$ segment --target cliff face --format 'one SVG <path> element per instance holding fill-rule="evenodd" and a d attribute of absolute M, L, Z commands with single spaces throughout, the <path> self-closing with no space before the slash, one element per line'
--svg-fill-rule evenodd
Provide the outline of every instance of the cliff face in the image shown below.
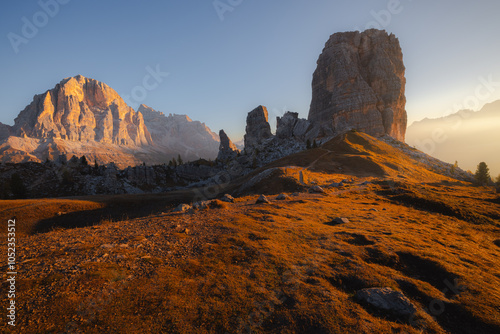
<path fill-rule="evenodd" d="M 404 141 L 407 123 L 405 91 L 405 71 L 402 52 L 397 38 L 393 34 L 389 35 L 384 31 L 372 29 L 364 32 L 353 32 L 337 33 L 331 36 L 317 62 L 317 68 L 313 76 L 312 88 L 313 94 L 308 118 L 313 124 L 313 129 L 308 137 L 328 137 L 354 129 L 376 136 L 387 134 L 400 141 Z"/>
<path fill-rule="evenodd" d="M 49 138 L 60 139 L 72 141 L 92 141 L 109 144 L 115 144 L 128 147 L 152 144 L 152 139 L 144 123 L 143 116 L 130 108 L 116 92 L 104 83 L 78 75 L 74 77 L 64 79 L 51 90 L 34 97 L 33 102 L 22 111 L 15 120 L 13 132 L 16 136 L 42 139 Z"/>
<path fill-rule="evenodd" d="M 186 115 L 171 114 L 166 116 L 161 112 L 153 109 L 145 105 L 141 105 L 138 109 L 138 112 L 143 115 L 147 129 L 150 131 L 154 144 L 163 151 L 171 154 L 176 158 L 178 153 L 186 160 L 195 160 L 200 158 L 213 159 L 218 156 L 219 148 L 219 138 L 216 133 L 212 132 L 204 123 L 192 120 Z"/>
<path fill-rule="evenodd" d="M 61 154 L 69 156 L 75 155 L 79 157 L 85 155 L 90 162 L 96 161 L 100 164 L 113 162 L 120 168 L 142 164 L 162 164 L 179 155 L 186 161 L 202 158 L 215 159 L 218 152 L 219 143 L 218 136 L 209 129 L 203 122 L 193 121 L 186 115 L 174 115 L 166 116 L 142 104 L 137 112 L 127 105 L 115 91 L 104 83 L 78 75 L 74 77 L 64 79 L 52 89 L 34 97 L 32 102 L 16 117 L 14 126 L 0 124 L 0 162 L 15 162 L 55 160 Z"/>

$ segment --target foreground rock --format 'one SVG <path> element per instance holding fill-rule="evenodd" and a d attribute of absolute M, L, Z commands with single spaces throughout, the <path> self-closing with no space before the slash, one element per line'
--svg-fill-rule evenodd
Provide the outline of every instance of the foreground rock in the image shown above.
<path fill-rule="evenodd" d="M 321 187 L 316 185 L 316 186 L 311 187 L 309 190 L 310 193 L 325 193 L 325 190 Z"/>
<path fill-rule="evenodd" d="M 256 204 L 269 203 L 271 203 L 265 195 L 262 195 L 257 199 Z"/>
<path fill-rule="evenodd" d="M 406 296 L 400 292 L 398 292 L 386 287 L 387 288 L 371 288 L 358 291 L 354 297 L 359 300 L 381 310 L 388 311 L 396 315 L 403 316 L 408 316 L 412 315 L 416 312 L 416 308 Z"/>
<path fill-rule="evenodd" d="M 220 200 L 224 202 L 232 203 L 236 202 L 235 201 L 234 197 L 228 194 L 225 194 Z"/>
<path fill-rule="evenodd" d="M 314 129 L 309 133 L 310 138 L 319 137 L 330 137 L 354 129 L 365 132 L 373 136 L 380 136 L 387 134 L 400 141 L 404 141 L 407 122 L 407 115 L 405 109 L 405 71 L 402 52 L 397 38 L 393 34 L 389 35 L 384 31 L 373 29 L 363 32 L 353 32 L 337 33 L 331 36 L 317 62 L 317 68 L 313 76 L 312 88 L 313 92 L 308 120 L 312 122 Z"/>
<path fill-rule="evenodd" d="M 177 206 L 173 211 L 174 212 L 186 212 L 193 208 L 191 205 L 185 204 L 181 204 Z"/>

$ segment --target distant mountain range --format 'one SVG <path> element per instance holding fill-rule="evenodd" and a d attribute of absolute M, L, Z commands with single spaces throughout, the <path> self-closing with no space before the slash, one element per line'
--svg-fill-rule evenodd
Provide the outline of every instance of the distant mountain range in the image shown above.
<path fill-rule="evenodd" d="M 194 121 L 185 115 L 166 115 L 142 104 L 136 112 L 128 106 L 116 92 L 104 83 L 78 75 L 63 80 L 52 89 L 34 97 L 33 101 L 18 115 L 13 126 L 0 123 L 0 161 L 7 162 L 43 161 L 56 159 L 61 154 L 80 156 L 85 155 L 90 162 L 96 161 L 101 164 L 113 162 L 120 167 L 132 166 L 143 163 L 152 164 L 166 163 L 180 154 L 184 161 L 202 158 L 213 159 L 217 156 L 220 138 L 203 123 Z"/>
<path fill-rule="evenodd" d="M 459 167 L 475 172 L 477 165 L 484 160 L 490 168 L 491 176 L 496 178 L 500 173 L 500 100 L 484 106 L 480 111 L 462 110 L 454 114 L 445 117 L 434 119 L 425 119 L 421 121 L 415 122 L 408 127 L 406 135 L 406 143 L 435 157 L 450 163 L 458 162 Z"/>

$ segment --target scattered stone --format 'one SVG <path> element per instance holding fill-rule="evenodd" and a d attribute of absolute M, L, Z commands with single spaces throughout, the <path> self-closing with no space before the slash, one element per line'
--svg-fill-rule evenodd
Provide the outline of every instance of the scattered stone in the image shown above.
<path fill-rule="evenodd" d="M 99 247 L 104 248 L 113 248 L 116 246 L 113 244 L 103 244 Z"/>
<path fill-rule="evenodd" d="M 277 200 L 285 200 L 289 199 L 289 196 L 285 194 L 281 194 L 277 196 L 276 199 Z"/>
<path fill-rule="evenodd" d="M 348 224 L 350 222 L 347 218 L 343 218 L 340 217 L 336 218 L 332 221 L 332 222 L 336 224 Z"/>
<path fill-rule="evenodd" d="M 296 197 L 300 195 L 301 194 L 297 192 L 293 192 L 295 193 L 292 193 L 292 196 Z"/>
<path fill-rule="evenodd" d="M 379 211 L 375 208 L 372 208 L 368 210 L 371 211 L 377 212 Z"/>
<path fill-rule="evenodd" d="M 193 206 L 191 206 L 187 204 L 181 204 L 172 212 L 185 212 L 193 208 L 191 207 Z"/>
<path fill-rule="evenodd" d="M 257 199 L 256 204 L 267 203 L 271 203 L 266 196 L 262 195 Z"/>
<path fill-rule="evenodd" d="M 361 183 L 362 186 L 369 185 L 372 183 L 368 181 L 363 181 L 365 182 Z"/>
<path fill-rule="evenodd" d="M 388 311 L 396 315 L 403 316 L 408 316 L 412 315 L 416 312 L 416 308 L 406 296 L 402 293 L 391 289 L 391 288 L 386 287 L 384 288 L 373 288 L 363 289 L 357 292 L 355 296 L 357 299 L 381 310 Z"/>
<path fill-rule="evenodd" d="M 197 202 L 193 204 L 193 208 L 196 209 L 202 210 L 206 208 L 206 206 L 207 208 L 210 202 L 208 201 L 200 201 L 198 202 Z"/>
<path fill-rule="evenodd" d="M 234 197 L 230 196 L 232 195 L 226 194 L 220 199 L 220 200 L 224 202 L 234 203 L 235 201 Z"/>
<path fill-rule="evenodd" d="M 324 189 L 321 187 L 317 185 L 314 186 L 309 189 L 310 194 L 311 193 L 325 193 Z"/>
<path fill-rule="evenodd" d="M 342 182 L 338 183 L 334 182 L 329 185 L 329 187 L 340 187 L 344 186 L 343 180 Z"/>

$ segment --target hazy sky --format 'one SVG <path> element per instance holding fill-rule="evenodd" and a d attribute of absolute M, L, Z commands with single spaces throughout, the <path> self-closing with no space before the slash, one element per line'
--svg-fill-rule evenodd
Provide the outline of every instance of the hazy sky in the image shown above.
<path fill-rule="evenodd" d="M 287 110 L 299 112 L 301 117 L 307 117 L 311 96 L 311 82 L 317 59 L 330 35 L 336 32 L 378 27 L 393 33 L 399 38 L 403 50 L 407 82 L 406 90 L 408 115 L 411 121 L 448 114 L 465 104 L 476 109 L 486 103 L 500 98 L 500 1 L 414 0 L 352 1 L 312 0 L 194 0 L 188 1 L 58 0 L 3 2 L 0 14 L 0 93 L 1 107 L 0 122 L 12 124 L 15 117 L 32 99 L 33 95 L 45 92 L 64 78 L 79 74 L 105 82 L 123 96 L 131 96 L 128 100 L 134 108 L 143 103 L 166 113 L 188 114 L 192 118 L 204 122 L 214 131 L 224 128 L 234 140 L 239 140 L 244 131 L 246 114 L 260 104 L 267 106 L 272 120 Z M 150 72 L 157 72 L 155 76 L 148 76 Z"/>

